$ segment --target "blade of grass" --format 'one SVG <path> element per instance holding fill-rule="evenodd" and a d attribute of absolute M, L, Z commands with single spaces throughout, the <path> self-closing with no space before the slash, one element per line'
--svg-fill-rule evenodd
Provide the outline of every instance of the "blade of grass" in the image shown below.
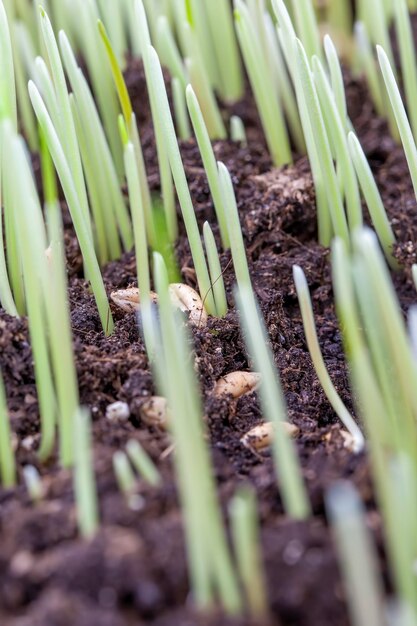
<path fill-rule="evenodd" d="M 386 625 L 384 610 L 382 583 L 377 567 L 377 557 L 375 548 L 365 520 L 365 512 L 355 489 L 348 483 L 339 482 L 330 488 L 326 496 L 326 507 L 331 523 L 336 542 L 336 546 L 349 600 L 348 605 L 352 619 L 352 623 L 356 626 L 382 626 Z"/>
<path fill-rule="evenodd" d="M 387 473 L 388 465 L 394 451 L 403 452 L 398 446 L 398 442 L 409 444 L 410 436 L 398 439 L 390 428 L 389 422 L 379 388 L 374 377 L 369 355 L 362 332 L 353 289 L 351 260 L 348 256 L 344 244 L 339 240 L 335 240 L 332 247 L 333 282 L 339 319 L 343 328 L 344 340 L 349 361 L 349 367 L 361 414 L 369 434 L 372 467 L 380 507 L 384 521 L 389 558 L 394 573 L 395 585 L 402 600 L 406 600 L 411 607 L 415 607 L 415 583 L 411 567 L 404 567 L 403 556 L 407 550 L 410 555 L 410 545 L 405 533 L 398 533 L 396 514 L 395 491 L 399 488 L 394 486 Z M 360 239 L 364 238 L 360 257 L 355 256 L 356 262 L 361 262 L 361 272 L 370 270 L 372 263 L 368 266 L 367 249 L 369 245 L 373 248 L 375 244 L 370 241 L 371 232 L 365 231 L 360 233 Z M 415 419 L 409 423 L 414 429 L 413 442 L 417 440 Z M 375 286 L 371 280 L 375 294 L 379 293 L 379 281 Z M 386 312 L 374 307 L 373 313 L 379 315 Z M 389 304 L 388 309 L 396 304 L 393 299 Z"/>
<path fill-rule="evenodd" d="M 260 551 L 260 541 L 258 525 L 258 517 L 255 492 L 251 487 L 242 487 L 234 495 L 229 507 L 232 529 L 233 542 L 240 576 L 246 593 L 248 609 L 253 619 L 267 620 L 269 613 L 268 601 L 266 593 L 266 583 Z"/>
<path fill-rule="evenodd" d="M 213 49 L 216 56 L 220 80 L 220 95 L 223 100 L 230 103 L 235 102 L 242 98 L 244 89 L 243 76 L 236 37 L 233 26 L 232 14 L 228 0 L 213 0 L 205 4 L 208 20 L 208 24 L 213 40 Z"/>
<path fill-rule="evenodd" d="M 13 135 L 10 125 L 5 131 L 7 149 L 9 158 L 5 175 L 15 182 L 12 192 L 15 210 L 16 226 L 20 241 L 25 242 L 20 247 L 22 267 L 30 335 L 34 361 L 35 376 L 38 395 L 41 424 L 41 444 L 38 453 L 42 460 L 46 460 L 52 452 L 55 440 L 55 427 L 56 407 L 55 392 L 53 386 L 45 322 L 45 311 L 43 299 L 47 280 L 47 273 L 45 252 L 46 246 L 46 238 L 42 214 L 22 139 Z"/>
<path fill-rule="evenodd" d="M 333 91 L 337 109 L 344 128 L 347 130 L 349 126 L 347 108 L 346 97 L 342 72 L 340 63 L 337 51 L 330 36 L 326 34 L 323 41 L 326 57 L 330 72 L 331 87 Z"/>
<path fill-rule="evenodd" d="M 100 200 L 102 213 L 107 231 L 107 237 L 109 246 L 115 256 L 118 248 L 118 229 L 123 242 L 124 250 L 130 250 L 133 243 L 129 216 L 119 185 L 116 168 L 110 150 L 89 86 L 81 70 L 77 65 L 75 57 L 69 42 L 65 34 L 60 32 L 60 45 L 63 61 L 67 72 L 76 98 L 87 139 L 87 143 L 90 144 L 91 156 L 95 171 L 94 177 L 97 182 L 98 193 Z M 115 224 L 116 219 L 118 228 Z"/>
<path fill-rule="evenodd" d="M 373 103 L 379 115 L 384 115 L 384 97 L 380 77 L 374 57 L 366 26 L 362 21 L 355 22 L 354 33 L 360 65 L 363 69 L 370 92 L 372 97 Z"/>
<path fill-rule="evenodd" d="M 175 202 L 175 191 L 172 179 L 172 173 L 170 167 L 169 157 L 165 148 L 163 124 L 158 113 L 159 104 L 154 89 L 153 81 L 150 78 L 150 66 L 148 48 L 150 45 L 150 36 L 145 12 L 142 1 L 137 0 L 135 3 L 135 12 L 137 25 L 142 44 L 142 56 L 149 96 L 156 141 L 161 182 L 161 189 L 167 227 L 170 240 L 172 243 L 176 240 L 178 233 L 178 226 Z"/>
<path fill-rule="evenodd" d="M 207 446 L 204 439 L 204 430 L 202 417 L 202 409 L 184 328 L 173 310 L 169 294 L 168 277 L 162 257 L 154 252 L 154 268 L 155 282 L 159 298 L 162 341 L 163 349 L 157 351 L 157 358 L 156 362 L 163 393 L 167 398 L 172 416 L 171 425 L 175 444 L 175 457 L 180 491 L 186 522 L 186 534 L 191 577 L 196 604 L 201 608 L 210 608 L 217 593 L 228 614 L 235 615 L 241 611 L 241 598 L 233 569 L 217 499 Z M 188 471 L 191 463 L 194 472 Z M 184 366 L 177 368 L 179 362 Z M 210 542 L 205 541 L 210 536 Z"/>
<path fill-rule="evenodd" d="M 70 100 L 75 127 L 81 157 L 89 196 L 89 201 L 94 223 L 94 241 L 97 252 L 98 259 L 101 266 L 105 265 L 108 261 L 118 259 L 121 255 L 121 247 L 118 238 L 113 236 L 117 231 L 115 222 L 111 219 L 105 220 L 102 210 L 101 177 L 102 170 L 96 168 L 91 152 L 91 145 L 88 140 L 73 94 L 70 94 Z M 110 242 L 107 239 L 108 224 L 112 222 L 111 237 Z M 112 249 L 109 250 L 108 243 L 112 243 Z"/>
<path fill-rule="evenodd" d="M 375 297 L 378 304 L 381 320 L 384 326 L 385 340 L 390 351 L 392 362 L 396 369 L 398 393 L 402 399 L 403 413 L 410 416 L 410 425 L 415 425 L 412 417 L 417 409 L 417 392 L 414 381 L 417 374 L 417 370 L 412 358 L 401 312 L 388 271 L 378 245 L 375 234 L 368 229 L 355 234 L 355 243 L 358 253 L 365 263 Z M 404 429 L 406 421 L 404 416 Z"/>
<path fill-rule="evenodd" d="M 415 194 L 417 194 L 417 151 L 415 142 L 398 86 L 388 58 L 384 50 L 379 46 L 377 46 L 377 54 L 385 84 L 394 114 L 409 168 Z"/>
<path fill-rule="evenodd" d="M 271 78 L 269 72 L 266 71 L 267 65 L 259 40 L 251 22 L 250 14 L 245 4 L 240 0 L 235 0 L 235 24 L 242 53 L 255 96 L 269 150 L 274 162 L 277 167 L 293 161 L 285 122 L 278 99 L 272 93 L 270 87 Z M 264 71 L 260 72 L 259 67 L 265 67 Z"/>
<path fill-rule="evenodd" d="M 113 460 L 113 468 L 119 490 L 124 496 L 128 504 L 130 499 L 134 494 L 137 482 L 133 470 L 126 454 L 121 451 L 116 451 L 113 455 L 112 462 Z"/>
<path fill-rule="evenodd" d="M 296 35 L 286 7 L 282 0 L 272 0 L 272 4 L 278 23 L 277 30 L 281 48 L 285 56 L 287 67 L 291 74 L 296 93 L 297 102 L 308 153 L 316 194 L 316 203 L 317 207 L 319 242 L 326 246 L 330 244 L 332 233 L 332 226 L 325 185 L 320 164 L 320 160 L 314 137 L 307 104 L 297 63 L 293 63 L 297 55 L 296 44 Z"/>
<path fill-rule="evenodd" d="M 110 38 L 116 55 L 119 66 L 124 70 L 126 65 L 126 60 L 127 44 L 122 17 L 122 13 L 120 9 L 120 3 L 112 2 L 108 2 L 108 0 L 98 0 L 101 15 L 103 16 L 103 21 L 110 34 Z"/>
<path fill-rule="evenodd" d="M 75 129 L 64 72 L 57 44 L 50 20 L 42 7 L 40 7 L 40 20 L 43 39 L 48 55 L 58 108 L 58 125 L 56 129 L 60 142 L 64 149 L 67 161 L 73 178 L 74 184 L 86 225 L 89 230 L 91 235 L 91 224 L 88 201 L 78 144 Z"/>
<path fill-rule="evenodd" d="M 74 488 L 78 525 L 81 536 L 86 539 L 90 539 L 96 532 L 99 526 L 97 493 L 93 465 L 91 430 L 91 420 L 88 410 L 80 408 L 75 414 L 73 422 L 74 452 L 75 457 L 74 470 Z"/>
<path fill-rule="evenodd" d="M 102 46 L 96 25 L 99 14 L 94 2 L 82 0 L 77 0 L 77 8 L 75 12 L 77 16 L 77 29 L 83 54 L 88 70 L 88 74 L 91 79 L 92 87 L 111 148 L 111 150 L 119 180 L 121 181 L 123 176 L 123 157 L 115 121 L 119 112 L 117 95 L 115 92 L 112 74 L 106 62 L 106 53 Z"/>
<path fill-rule="evenodd" d="M 353 8 L 349 0 L 338 0 L 329 3 L 327 7 L 327 20 L 331 26 L 341 33 L 343 33 L 347 38 L 351 38 L 353 14 Z"/>
<path fill-rule="evenodd" d="M 281 495 L 286 513 L 295 519 L 305 519 L 310 515 L 311 509 L 303 481 L 295 447 L 281 427 L 281 423 L 287 419 L 285 403 L 279 379 L 268 344 L 266 332 L 253 293 L 247 286 L 243 284 L 235 294 L 247 349 L 254 361 L 254 367 L 256 371 L 261 373 L 261 385 L 259 391 L 262 408 L 266 419 L 274 424 L 273 453 L 277 482 L 280 486 Z"/>
<path fill-rule="evenodd" d="M 59 107 L 55 92 L 53 83 L 45 60 L 41 57 L 36 57 L 33 70 L 34 82 L 36 83 L 46 105 L 50 116 L 56 129 L 59 127 Z"/>
<path fill-rule="evenodd" d="M 130 439 L 126 446 L 127 453 L 134 467 L 141 477 L 148 483 L 154 487 L 159 487 L 162 483 L 162 478 L 157 468 L 150 457 L 137 440 Z"/>
<path fill-rule="evenodd" d="M 8 283 L 10 286 L 12 294 L 12 299 L 18 315 L 24 315 L 26 311 L 26 307 L 23 280 L 22 272 L 21 245 L 16 222 L 16 213 L 14 197 L 14 192 L 15 180 L 7 175 L 8 167 L 8 162 L 10 156 L 4 144 L 5 139 L 4 134 L 1 138 L 2 147 L 1 151 L 2 165 L 1 163 L 2 177 L 2 193 L 4 224 L 4 240 L 7 263 Z"/>
<path fill-rule="evenodd" d="M 397 38 L 400 54 L 402 74 L 408 111 L 415 141 L 417 138 L 417 109 L 414 104 L 417 102 L 417 64 L 416 53 L 409 13 L 408 12 L 406 0 L 396 0 L 393 5 Z"/>
<path fill-rule="evenodd" d="M 348 137 L 349 149 L 362 192 L 364 196 L 375 229 L 387 259 L 393 269 L 398 269 L 398 264 L 393 256 L 392 249 L 395 242 L 395 237 L 386 213 L 378 188 L 367 159 L 356 135 L 352 131 Z"/>
<path fill-rule="evenodd" d="M 9 417 L 4 385 L 1 370 L 0 371 L 0 470 L 1 484 L 6 489 L 14 487 L 16 483 L 16 467 L 14 454 L 12 446 Z"/>
<path fill-rule="evenodd" d="M 214 153 L 198 100 L 191 85 L 188 85 L 186 91 L 186 99 L 189 113 L 207 177 L 220 230 L 224 250 L 229 247 L 229 240 L 226 217 L 220 188 L 218 172 Z"/>
<path fill-rule="evenodd" d="M 142 318 L 145 342 L 149 358 L 152 359 L 156 348 L 156 341 L 153 331 L 153 326 L 146 323 L 151 311 L 150 286 L 150 274 L 148 254 L 148 246 L 145 223 L 145 213 L 140 188 L 140 183 L 137 171 L 134 146 L 132 142 L 125 140 L 124 156 L 132 219 L 134 235 L 136 258 L 136 267 L 141 303 L 141 309 L 144 314 Z"/>
<path fill-rule="evenodd" d="M 385 0 L 367 0 L 363 3 L 364 11 L 364 15 L 362 19 L 366 24 L 368 32 L 374 45 L 380 46 L 385 50 L 391 64 L 394 68 L 394 57 L 389 33 L 388 20 L 383 5 Z"/>
<path fill-rule="evenodd" d="M 220 70 L 217 60 L 217 54 L 214 47 L 214 40 L 212 31 L 210 27 L 207 5 L 207 3 L 203 3 L 198 0 L 184 0 L 185 10 L 185 22 L 183 26 L 185 38 L 185 56 L 192 56 L 198 66 L 198 73 L 204 73 L 204 79 L 207 87 L 213 92 L 213 89 L 220 90 L 222 86 Z M 196 90 L 200 98 L 201 94 Z M 207 121 L 208 126 L 210 126 L 209 122 Z"/>
<path fill-rule="evenodd" d="M 362 433 L 340 397 L 331 379 L 325 364 L 318 340 L 311 300 L 307 281 L 304 273 L 301 267 L 293 265 L 293 275 L 302 316 L 305 335 L 309 351 L 316 372 L 328 400 L 341 421 L 352 436 L 354 441 L 354 448 L 357 453 L 363 449 L 365 441 Z"/>
<path fill-rule="evenodd" d="M 307 112 L 310 118 L 310 122 L 320 161 L 322 172 L 323 180 L 327 181 L 325 186 L 326 190 L 328 204 L 335 234 L 343 238 L 347 243 L 349 236 L 346 218 L 338 186 L 329 143 L 317 94 L 312 78 L 309 65 L 305 51 L 301 42 L 297 39 L 297 61 L 300 74 L 300 79 L 305 93 L 305 97 L 307 105 Z"/>
<path fill-rule="evenodd" d="M 167 152 L 179 200 L 196 272 L 200 292 L 203 296 L 207 293 L 206 308 L 209 313 L 215 313 L 215 307 L 213 295 L 211 294 L 209 274 L 192 202 L 178 145 L 170 110 L 160 62 L 155 50 L 150 46 L 149 55 L 150 78 L 158 106 L 158 112 L 165 137 L 165 148 Z"/>
<path fill-rule="evenodd" d="M 171 76 L 179 81 L 182 89 L 184 91 L 189 81 L 183 60 L 179 51 L 167 17 L 163 15 L 158 18 L 157 25 L 157 50 L 163 65 L 167 67 L 170 71 Z"/>
<path fill-rule="evenodd" d="M 48 312 L 51 359 L 56 387 L 58 407 L 58 416 L 60 455 L 61 462 L 64 467 L 70 466 L 73 461 L 73 451 L 72 424 L 74 415 L 79 403 L 78 385 L 73 348 L 68 296 L 62 217 L 57 195 L 57 188 L 53 164 L 45 141 L 41 134 L 41 157 L 42 173 L 49 238 L 51 242 L 51 260 L 49 265 L 48 292 L 44 295 Z"/>
<path fill-rule="evenodd" d="M 349 229 L 351 232 L 362 225 L 363 221 L 361 204 L 357 180 L 351 158 L 345 131 L 347 117 L 342 108 L 343 119 L 340 110 L 341 103 L 337 104 L 337 95 L 333 93 L 327 79 L 325 72 L 321 63 L 317 57 L 313 57 L 312 64 L 315 83 L 324 119 L 327 120 L 327 125 L 330 129 L 337 160 L 338 171 L 342 172 L 342 180 L 343 190 L 346 200 L 347 213 Z"/>
<path fill-rule="evenodd" d="M 9 315 L 18 317 L 18 313 L 12 292 L 8 275 L 4 251 L 5 249 L 3 235 L 3 218 L 1 208 L 0 210 L 0 304 Z M 1 206 L 1 191 L 0 193 L 0 208 Z M 0 163 L 2 158 L 0 154 Z M 1 141 L 0 143 L 0 151 L 1 149 Z"/>
<path fill-rule="evenodd" d="M 185 63 L 190 81 L 198 97 L 203 113 L 206 125 L 211 139 L 226 139 L 227 135 L 226 129 L 221 112 L 217 103 L 215 96 L 203 67 L 197 51 L 194 51 L 193 56 L 187 57 Z M 195 49 L 198 44 L 194 44 Z"/>
<path fill-rule="evenodd" d="M 187 108 L 184 88 L 179 80 L 174 77 L 172 81 L 172 92 L 177 134 L 180 140 L 186 141 L 191 138 L 191 130 Z"/>
<path fill-rule="evenodd" d="M 275 76 L 276 85 L 289 127 L 290 133 L 298 153 L 303 155 L 306 151 L 306 146 L 294 91 L 286 65 L 277 32 L 270 14 L 265 10 L 263 17 L 265 28 L 264 34 L 267 40 L 267 46 L 272 70 Z"/>
<path fill-rule="evenodd" d="M 16 91 L 16 98 L 18 110 L 18 114 L 21 126 L 27 138 L 31 151 L 34 152 L 38 150 L 38 143 L 37 130 L 34 113 L 30 103 L 27 88 L 28 76 L 25 69 L 24 60 L 20 52 L 18 37 L 18 30 L 26 27 L 22 24 L 18 23 L 17 20 L 13 20 L 10 31 L 13 53 L 13 57 Z"/>
<path fill-rule="evenodd" d="M 86 269 L 96 301 L 103 329 L 107 335 L 113 332 L 113 320 L 94 248 L 90 230 L 85 220 L 84 215 L 73 180 L 71 172 L 58 137 L 44 103 L 34 83 L 29 81 L 29 91 L 32 103 L 46 141 L 66 197 Z"/>
<path fill-rule="evenodd" d="M 16 91 L 13 55 L 11 37 L 7 15 L 2 1 L 0 3 L 0 57 L 2 60 L 2 71 L 0 74 L 0 119 L 9 118 L 14 127 L 17 131 L 17 114 Z"/>
<path fill-rule="evenodd" d="M 150 192 L 147 178 L 146 169 L 141 143 L 136 121 L 136 117 L 133 111 L 130 98 L 123 75 L 119 66 L 103 24 L 98 20 L 98 31 L 101 37 L 102 42 L 106 51 L 120 104 L 127 128 L 131 139 L 134 145 L 138 169 L 140 174 L 142 201 L 144 206 L 147 218 L 147 228 L 149 240 L 152 244 L 155 239 L 155 234 L 152 211 L 152 205 Z"/>
<path fill-rule="evenodd" d="M 203 226 L 203 230 L 206 253 L 210 272 L 210 276 L 216 308 L 216 317 L 224 317 L 227 313 L 227 301 L 222 271 L 218 252 L 214 236 L 211 228 L 208 222 L 206 221 Z"/>
<path fill-rule="evenodd" d="M 232 141 L 239 142 L 244 146 L 247 146 L 247 139 L 246 130 L 243 122 L 241 118 L 237 115 L 233 115 L 230 120 L 230 136 Z"/>
<path fill-rule="evenodd" d="M 303 43 L 309 59 L 314 55 L 315 55 L 322 59 L 322 52 L 321 41 L 313 5 L 312 0 L 292 0 L 291 4 L 296 22 L 299 38 Z"/>
<path fill-rule="evenodd" d="M 244 242 L 239 217 L 233 185 L 230 174 L 226 166 L 222 163 L 218 162 L 218 169 L 220 188 L 226 216 L 230 245 L 237 282 L 240 287 L 247 287 L 252 289 L 251 281 Z"/>

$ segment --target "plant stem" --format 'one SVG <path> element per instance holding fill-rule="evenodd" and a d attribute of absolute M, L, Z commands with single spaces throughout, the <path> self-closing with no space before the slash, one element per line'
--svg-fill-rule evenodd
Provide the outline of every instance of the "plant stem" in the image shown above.
<path fill-rule="evenodd" d="M 14 453 L 13 451 L 11 438 L 9 417 L 3 380 L 1 370 L 0 373 L 0 470 L 1 484 L 6 489 L 16 486 L 16 470 Z"/>
<path fill-rule="evenodd" d="M 94 474 L 93 463 L 91 433 L 91 420 L 89 412 L 85 409 L 80 408 L 76 413 L 74 417 L 73 435 L 74 437 L 74 454 L 75 458 L 74 471 L 74 487 L 78 525 L 81 536 L 86 539 L 90 539 L 96 532 L 99 526 L 97 493 Z"/>

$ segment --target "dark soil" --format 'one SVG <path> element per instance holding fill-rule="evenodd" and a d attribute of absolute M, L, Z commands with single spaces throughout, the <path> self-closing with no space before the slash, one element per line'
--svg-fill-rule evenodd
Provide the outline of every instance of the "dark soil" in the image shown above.
<path fill-rule="evenodd" d="M 100 502 L 101 530 L 92 542 L 83 541 L 77 536 L 71 476 L 53 459 L 41 466 L 35 453 L 39 440 L 38 408 L 26 319 L 15 320 L 0 309 L 0 365 L 5 379 L 19 470 L 28 462 L 37 466 L 44 477 L 46 500 L 33 507 L 23 485 L 12 491 L 0 490 L 0 624 L 11 626 L 129 626 L 151 623 L 157 626 L 242 626 L 250 622 L 194 613 L 189 595 L 182 526 L 169 450 L 170 436 L 142 424 L 139 407 L 155 390 L 134 315 L 115 310 L 115 333 L 105 339 L 91 293 L 82 277 L 79 251 L 69 221 L 66 217 L 66 242 L 70 281 L 70 301 L 81 401 L 92 410 L 95 466 Z M 296 158 L 293 166 L 273 170 L 266 149 L 250 93 L 234 109 L 249 128 L 249 148 L 226 141 L 215 143 L 216 158 L 225 162 L 232 172 L 252 278 L 268 329 L 272 348 L 285 393 L 290 419 L 301 428 L 296 442 L 315 515 L 305 523 L 294 523 L 284 515 L 269 451 L 256 456 L 240 444 L 240 437 L 263 418 L 255 394 L 236 400 L 214 398 L 211 392 L 215 381 L 224 374 L 249 367 L 231 294 L 234 277 L 228 252 L 221 255 L 231 310 L 224 320 L 210 319 L 207 328 L 193 330 L 196 358 L 209 429 L 212 456 L 222 504 L 225 509 L 238 484 L 248 482 L 255 486 L 259 503 L 262 544 L 274 624 L 285 626 L 347 625 L 349 621 L 333 543 L 325 517 L 323 500 L 326 488 L 337 479 L 346 478 L 354 482 L 368 508 L 367 519 L 379 547 L 384 571 L 380 518 L 375 506 L 367 454 L 355 455 L 345 448 L 340 426 L 320 387 L 307 350 L 292 275 L 295 262 L 304 268 L 311 289 L 320 343 L 332 379 L 343 400 L 354 411 L 338 325 L 334 311 L 328 251 L 317 244 L 314 190 L 307 160 Z M 395 251 L 405 268 L 394 276 L 404 310 L 416 299 L 409 268 L 416 259 L 416 203 L 403 153 L 390 138 L 385 122 L 376 117 L 364 85 L 346 77 L 350 114 L 374 170 L 398 240 Z M 138 483 L 144 506 L 140 511 L 131 511 L 116 487 L 111 456 L 132 437 L 138 439 L 156 462 L 163 476 L 163 486 L 157 490 Z M 142 69 L 132 61 L 126 75 L 138 117 L 152 188 L 158 189 L 155 149 Z M 194 140 L 180 146 L 200 226 L 208 218 L 217 234 L 207 182 Z M 107 291 L 135 284 L 135 259 L 131 252 L 104 268 Z M 182 231 L 176 250 L 184 283 L 196 285 L 188 244 Z M 128 402 L 132 417 L 120 424 L 105 418 L 106 405 L 117 400 Z"/>

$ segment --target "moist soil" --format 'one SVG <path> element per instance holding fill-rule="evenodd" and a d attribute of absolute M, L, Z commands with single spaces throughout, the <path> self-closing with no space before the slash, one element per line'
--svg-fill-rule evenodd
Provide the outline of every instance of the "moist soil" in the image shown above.
<path fill-rule="evenodd" d="M 168 434 L 143 424 L 140 405 L 156 392 L 135 317 L 114 308 L 115 332 L 109 339 L 103 335 L 93 298 L 83 277 L 79 248 L 63 201 L 72 326 L 81 402 L 90 408 L 93 418 L 94 463 L 100 506 L 101 527 L 93 541 L 82 541 L 77 534 L 71 474 L 60 467 L 56 456 L 40 465 L 36 452 L 39 442 L 38 408 L 27 320 L 11 318 L 0 308 L 0 365 L 5 379 L 19 473 L 27 462 L 37 466 L 44 479 L 45 499 L 34 507 L 23 485 L 14 490 L 0 490 L 0 623 L 9 626 L 134 626 L 150 623 L 159 626 L 248 626 L 256 622 L 227 618 L 220 612 L 209 615 L 196 613 L 189 593 L 181 513 L 179 507 Z M 346 448 L 339 423 L 320 386 L 307 349 L 292 277 L 292 265 L 299 264 L 305 271 L 311 291 L 320 344 L 331 377 L 345 404 L 355 412 L 333 300 L 328 250 L 317 244 L 315 196 L 308 161 L 294 154 L 294 165 L 274 170 L 264 142 L 255 106 L 248 90 L 243 102 L 223 110 L 226 118 L 238 113 L 247 127 L 248 147 L 228 141 L 215 141 L 216 158 L 225 162 L 232 174 L 252 279 L 268 329 L 270 343 L 283 385 L 290 418 L 300 429 L 296 443 L 314 514 L 306 523 L 293 522 L 284 513 L 269 450 L 255 455 L 243 446 L 239 439 L 263 418 L 256 393 L 237 400 L 213 397 L 213 384 L 226 373 L 250 369 L 232 297 L 234 275 L 228 252 L 221 255 L 230 309 L 225 319 L 210 319 L 206 328 L 191 328 L 216 480 L 224 512 L 238 485 L 253 484 L 259 502 L 260 532 L 273 625 L 290 626 L 348 625 L 346 598 L 325 513 L 324 496 L 327 487 L 339 478 L 353 481 L 367 507 L 367 520 L 380 554 L 380 564 L 389 593 L 380 517 L 375 505 L 367 452 L 355 454 Z M 349 113 L 374 171 L 397 239 L 395 254 L 404 267 L 393 277 L 405 313 L 416 298 L 409 269 L 416 260 L 416 204 L 403 152 L 391 139 L 385 121 L 376 116 L 364 85 L 346 74 Z M 131 438 L 139 440 L 157 464 L 164 480 L 160 489 L 137 483 L 142 502 L 139 512 L 130 509 L 117 487 L 112 468 L 112 455 Z M 125 76 L 139 122 L 151 187 L 157 191 L 159 184 L 154 140 L 142 66 L 131 59 Z M 182 154 L 200 228 L 208 219 L 218 237 L 207 181 L 194 140 L 181 143 Z M 103 268 L 107 292 L 136 284 L 134 254 L 130 252 Z M 195 287 L 195 276 L 188 244 L 182 229 L 176 251 L 183 282 Z M 130 419 L 118 423 L 105 418 L 106 405 L 118 400 L 129 403 Z"/>

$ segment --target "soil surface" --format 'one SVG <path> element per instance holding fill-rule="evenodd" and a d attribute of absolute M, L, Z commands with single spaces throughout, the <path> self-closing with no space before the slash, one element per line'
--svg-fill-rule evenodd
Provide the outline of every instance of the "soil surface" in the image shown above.
<path fill-rule="evenodd" d="M 12 491 L 0 490 L 0 623 L 9 626 L 134 626 L 147 623 L 157 626 L 247 626 L 253 622 L 227 619 L 221 614 L 207 616 L 195 613 L 189 593 L 181 516 L 177 498 L 168 434 L 146 426 L 141 419 L 141 405 L 155 390 L 135 316 L 114 308 L 115 332 L 105 339 L 91 293 L 83 278 L 79 249 L 63 202 L 70 287 L 69 294 L 81 401 L 91 409 L 93 420 L 94 461 L 100 505 L 101 530 L 91 542 L 77 537 L 71 474 L 59 467 L 56 456 L 42 466 L 35 455 L 39 440 L 38 408 L 27 322 L 11 318 L 0 308 L 0 365 L 5 379 L 19 471 L 28 463 L 36 465 L 44 478 L 45 499 L 34 507 L 23 485 Z M 291 420 L 301 429 L 296 443 L 314 514 L 308 522 L 296 523 L 285 517 L 269 451 L 256 455 L 241 444 L 240 438 L 263 418 L 255 393 L 237 400 L 213 397 L 213 384 L 225 373 L 250 369 L 231 295 L 234 278 L 229 252 L 221 255 L 230 308 L 224 320 L 210 319 L 206 328 L 192 328 L 199 377 L 208 421 L 209 439 L 220 496 L 224 511 L 238 485 L 248 482 L 255 487 L 259 504 L 262 543 L 271 609 L 271 624 L 285 626 L 346 626 L 349 622 L 335 551 L 324 512 L 324 490 L 337 479 L 349 479 L 356 485 L 367 507 L 367 519 L 381 554 L 381 567 L 385 573 L 381 520 L 375 506 L 367 453 L 355 455 L 345 447 L 339 424 L 321 388 L 308 353 L 292 277 L 292 265 L 302 265 L 310 286 L 321 349 L 333 382 L 349 409 L 354 409 L 333 301 L 328 250 L 317 244 L 315 195 L 307 159 L 294 156 L 294 165 L 277 170 L 271 166 L 253 100 L 248 92 L 244 100 L 223 114 L 240 114 L 248 131 L 248 147 L 226 141 L 215 142 L 216 158 L 225 162 L 232 173 L 253 283 L 264 315 L 276 364 L 280 373 Z M 411 264 L 416 261 L 417 206 L 403 152 L 391 139 L 385 122 L 376 116 L 364 85 L 346 74 L 349 113 L 375 173 L 397 240 L 395 251 L 404 268 L 393 277 L 405 312 L 416 299 L 410 275 Z M 112 455 L 131 438 L 138 439 L 158 465 L 164 483 L 157 489 L 137 483 L 143 504 L 139 512 L 130 509 L 117 487 L 112 468 Z M 125 75 L 140 126 L 150 183 L 156 191 L 159 183 L 152 127 L 142 67 L 132 60 Z M 183 142 L 181 148 L 199 225 L 208 219 L 218 237 L 207 181 L 194 140 Z M 103 269 L 107 292 L 136 284 L 134 255 L 130 252 Z M 183 282 L 196 286 L 188 243 L 182 229 L 176 251 Z M 128 403 L 131 414 L 127 421 L 113 422 L 104 417 L 107 405 L 118 400 Z"/>

